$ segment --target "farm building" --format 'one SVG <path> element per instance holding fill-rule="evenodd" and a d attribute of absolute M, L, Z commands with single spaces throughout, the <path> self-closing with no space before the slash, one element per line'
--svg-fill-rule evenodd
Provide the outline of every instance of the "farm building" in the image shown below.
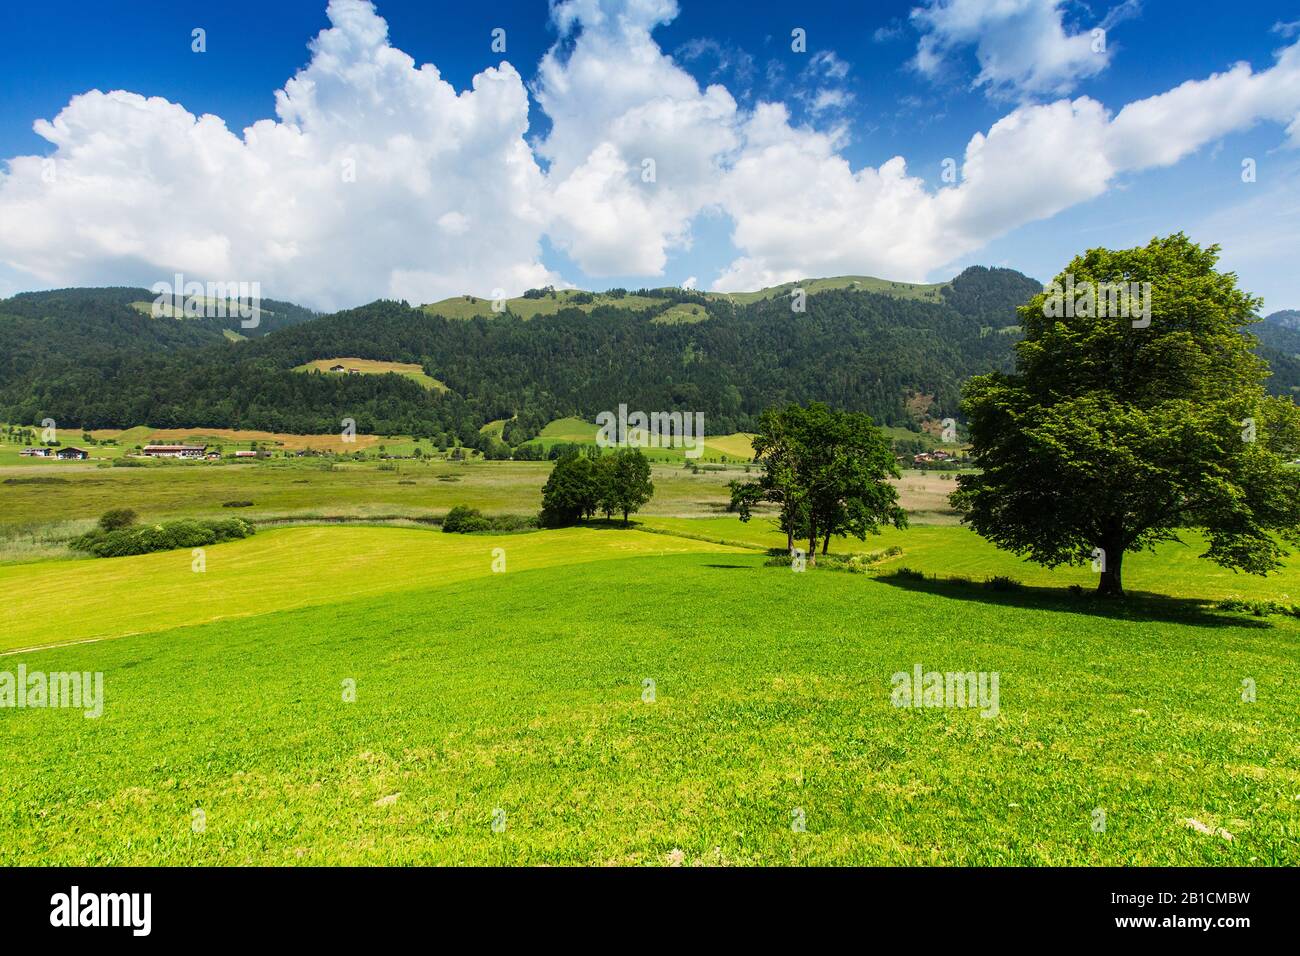
<path fill-rule="evenodd" d="M 946 452 L 939 451 L 921 453 L 913 456 L 913 462 L 918 465 L 923 464 L 939 462 L 955 461 L 957 457 Z"/>
<path fill-rule="evenodd" d="M 57 449 L 55 456 L 61 460 L 85 460 L 89 458 L 89 454 L 85 449 L 69 446 Z"/>
<path fill-rule="evenodd" d="M 151 444 L 144 447 L 143 454 L 152 457 L 199 458 L 203 456 L 207 449 L 207 445 L 173 444 Z"/>
<path fill-rule="evenodd" d="M 341 364 L 335 364 L 329 368 L 329 371 L 333 373 L 343 373 L 346 367 Z"/>
<path fill-rule="evenodd" d="M 257 452 L 253 450 L 236 450 L 233 455 L 237 458 L 244 458 L 257 457 Z"/>
<path fill-rule="evenodd" d="M 20 453 L 21 456 L 40 457 L 53 457 L 54 448 L 43 447 L 28 447 L 23 449 Z"/>

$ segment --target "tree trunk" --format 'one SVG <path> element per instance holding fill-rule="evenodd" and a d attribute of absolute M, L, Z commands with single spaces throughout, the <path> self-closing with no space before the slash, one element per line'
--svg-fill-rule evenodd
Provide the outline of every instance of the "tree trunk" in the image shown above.
<path fill-rule="evenodd" d="M 624 524 L 626 527 L 629 523 L 629 513 L 628 509 L 623 509 L 623 518 Z"/>
<path fill-rule="evenodd" d="M 1122 563 L 1124 552 L 1123 547 L 1115 540 L 1108 540 L 1103 546 L 1103 565 L 1096 593 L 1100 596 L 1115 597 L 1123 596 L 1122 577 Z"/>
<path fill-rule="evenodd" d="M 828 554 L 829 542 L 831 536 L 829 532 L 827 532 L 824 537 L 822 549 L 822 554 L 824 555 Z"/>
<path fill-rule="evenodd" d="M 818 536 L 815 524 L 810 521 L 809 538 L 808 545 L 807 566 L 814 567 L 816 563 L 817 541 Z"/>
<path fill-rule="evenodd" d="M 795 538 L 793 528 L 793 508 L 787 495 L 782 502 L 787 534 L 787 554 L 793 554 L 795 543 Z"/>

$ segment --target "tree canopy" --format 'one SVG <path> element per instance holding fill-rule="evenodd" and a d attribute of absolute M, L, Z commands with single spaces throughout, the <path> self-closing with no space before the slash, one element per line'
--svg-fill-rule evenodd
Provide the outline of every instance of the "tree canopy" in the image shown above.
<path fill-rule="evenodd" d="M 622 513 L 624 524 L 628 524 L 629 515 L 638 511 L 651 500 L 654 491 L 649 460 L 638 447 L 617 448 L 612 454 L 602 456 L 598 461 L 601 505 L 606 514 Z"/>
<path fill-rule="evenodd" d="M 795 404 L 763 412 L 753 446 L 763 474 L 755 481 L 731 482 L 732 506 L 743 522 L 751 519 L 753 506 L 763 500 L 780 506 L 780 524 L 792 549 L 796 537 L 807 537 L 809 562 L 814 564 L 817 544 L 827 553 L 831 535 L 851 535 L 860 539 L 879 531 L 882 524 L 906 527 L 906 514 L 898 504 L 898 491 L 886 479 L 900 476 L 889 442 L 866 413 L 833 410 L 823 403 L 815 402 L 806 407 Z"/>
<path fill-rule="evenodd" d="M 629 515 L 638 511 L 652 498 L 654 492 L 649 461 L 639 448 L 628 447 L 604 455 L 596 448 L 569 451 L 558 458 L 543 489 L 540 522 L 545 528 L 572 525 L 601 511 L 608 517 L 620 512 L 626 525 Z"/>
<path fill-rule="evenodd" d="M 1075 290 L 1119 285 L 1149 301 L 1149 315 L 1113 314 L 1126 298 L 1097 296 L 1096 307 L 1061 309 L 1047 289 L 1019 309 L 1025 337 L 1016 347 L 1015 371 L 976 376 L 965 387 L 963 405 L 979 473 L 960 475 L 953 501 L 968 525 L 998 546 L 1048 566 L 1091 561 L 1100 574 L 1099 593 L 1121 595 L 1124 554 L 1178 538 L 1181 529 L 1200 529 L 1209 544 L 1204 556 L 1227 568 L 1262 574 L 1278 567 L 1286 545 L 1300 542 L 1300 473 L 1286 466 L 1300 445 L 1300 415 L 1291 401 L 1266 395 L 1267 365 L 1251 352 L 1255 340 L 1247 331 L 1261 303 L 1237 287 L 1236 274 L 1217 271 L 1218 246 L 1201 247 L 1180 233 L 1128 250 L 1093 249 L 1071 261 L 1055 282 Z"/>

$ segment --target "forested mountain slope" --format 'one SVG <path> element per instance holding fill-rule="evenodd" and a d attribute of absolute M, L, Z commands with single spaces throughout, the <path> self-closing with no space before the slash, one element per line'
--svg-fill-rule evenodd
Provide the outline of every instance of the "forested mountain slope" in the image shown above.
<path fill-rule="evenodd" d="M 633 409 L 702 411 L 710 434 L 751 429 L 763 408 L 778 402 L 819 400 L 869 412 L 882 424 L 903 425 L 956 412 L 962 382 L 971 375 L 1009 365 L 1018 330 L 1015 308 L 1042 286 L 1013 270 L 975 267 L 937 288 L 937 302 L 922 294 L 890 294 L 848 285 L 810 292 L 802 313 L 779 291 L 748 302 L 679 290 L 641 290 L 625 304 L 587 303 L 588 309 L 565 307 L 526 320 L 509 312 L 486 317 L 443 317 L 434 308 L 384 301 L 318 318 L 284 303 L 279 310 L 297 321 L 248 341 L 228 342 L 216 320 L 152 319 L 135 307 L 144 290 L 76 290 L 20 296 L 0 303 L 0 419 L 29 423 L 48 416 L 72 426 L 239 427 L 304 433 L 337 431 L 343 418 L 354 418 L 360 432 L 469 435 L 488 420 L 512 419 L 505 436 L 511 444 L 528 439 L 552 419 L 573 415 L 588 419 L 623 402 Z M 291 371 L 304 363 L 334 355 L 418 364 L 452 391 L 433 393 L 398 375 L 346 376 Z M 685 303 L 704 310 L 695 322 L 655 321 Z"/>
<path fill-rule="evenodd" d="M 1300 310 L 1283 310 L 1268 315 L 1260 322 L 1251 327 L 1251 332 L 1260 340 L 1256 352 L 1270 364 L 1273 374 L 1266 384 L 1273 394 L 1296 396 L 1300 391 Z"/>

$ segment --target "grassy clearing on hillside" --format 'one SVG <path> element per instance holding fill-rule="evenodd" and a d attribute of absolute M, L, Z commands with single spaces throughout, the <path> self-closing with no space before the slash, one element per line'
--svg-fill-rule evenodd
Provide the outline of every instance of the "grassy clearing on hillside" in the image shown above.
<path fill-rule="evenodd" d="M 751 292 L 729 293 L 709 293 L 710 296 L 724 297 L 741 304 L 788 295 L 794 288 L 801 288 L 809 295 L 825 291 L 841 289 L 882 294 L 900 298 L 939 303 L 943 301 L 940 291 L 947 283 L 926 284 L 898 282 L 867 276 L 841 276 L 799 280 Z"/>
<path fill-rule="evenodd" d="M 728 463 L 734 465 L 743 465 L 753 460 L 752 435 L 747 433 L 734 433 L 729 435 L 707 436 L 704 440 L 704 447 L 699 456 L 688 458 L 683 447 L 665 447 L 659 448 L 644 446 L 640 449 L 650 460 L 683 463 L 691 459 L 702 465 L 712 463 Z M 543 428 L 538 437 L 527 443 L 540 445 L 548 450 L 556 444 L 571 443 L 595 445 L 600 428 L 596 423 L 570 417 L 553 421 Z"/>
<path fill-rule="evenodd" d="M 329 372 L 332 367 L 340 364 L 361 374 L 384 374 L 393 373 L 412 380 L 426 389 L 444 392 L 449 390 L 444 383 L 427 375 L 419 364 L 386 361 L 348 357 L 339 357 L 315 360 L 295 367 L 292 371 L 303 372 L 318 372 L 326 374 L 348 374 Z"/>
<path fill-rule="evenodd" d="M 557 290 L 554 298 L 549 295 L 532 299 L 520 297 L 506 299 L 508 312 L 523 319 L 531 319 L 541 315 L 552 315 L 565 308 L 576 308 L 588 313 L 600 306 L 611 306 L 636 312 L 660 307 L 664 304 L 662 299 L 631 295 L 618 298 L 602 293 L 594 293 L 594 301 L 587 303 L 577 302 L 576 298 L 584 294 L 579 290 Z M 493 300 L 463 295 L 422 306 L 422 310 L 432 315 L 439 315 L 449 319 L 493 318 L 501 314 L 492 310 Z"/>
<path fill-rule="evenodd" d="M 800 280 L 749 292 L 702 292 L 709 299 L 731 301 L 742 305 L 786 295 L 797 286 L 809 294 L 838 289 L 871 292 L 895 297 L 937 303 L 943 302 L 940 291 L 947 283 L 926 284 L 898 282 L 867 276 L 842 276 Z M 526 320 L 542 315 L 552 315 L 565 308 L 577 308 L 589 313 L 597 307 L 604 306 L 639 311 L 663 307 L 664 299 L 628 294 L 617 298 L 603 292 L 589 293 L 571 288 L 532 299 L 520 297 L 506 299 L 508 312 Z M 450 319 L 491 318 L 500 314 L 492 310 L 493 300 L 467 295 L 462 295 L 421 306 L 423 311 Z M 703 306 L 690 302 L 675 304 L 653 320 L 662 323 L 685 323 L 703 321 L 708 317 Z M 594 297 L 590 302 L 577 301 L 588 294 Z"/>
<path fill-rule="evenodd" d="M 91 721 L 75 710 L 0 710 L 0 864 L 909 864 L 1294 865 L 1300 862 L 1300 647 L 1295 626 L 1203 615 L 1172 602 L 1150 604 L 1129 618 L 1079 612 L 1079 604 L 1013 595 L 929 593 L 852 575 L 765 569 L 761 554 L 695 554 L 511 571 L 491 578 L 359 600 L 346 587 L 333 592 L 334 604 L 6 658 L 7 667 L 104 672 L 105 714 Z M 890 704 L 891 674 L 926 668 L 1000 674 L 999 713 L 986 719 L 973 709 L 899 709 Z M 1240 700 L 1245 676 L 1259 684 L 1256 703 Z M 355 680 L 356 702 L 345 704 L 341 688 Z M 1106 813 L 1104 833 L 1092 828 L 1098 807 Z M 1196 832 L 1189 819 L 1233 836 Z"/>
<path fill-rule="evenodd" d="M 657 316 L 651 321 L 656 324 L 692 324 L 704 321 L 710 317 L 704 306 L 696 303 L 680 303 L 672 306 Z"/>
<path fill-rule="evenodd" d="M 450 535 L 433 530 L 354 526 L 278 528 L 260 532 L 255 538 L 206 547 L 204 572 L 194 572 L 190 549 L 119 558 L 0 566 L 0 591 L 31 596 L 31 602 L 0 603 L 0 651 L 163 630 L 177 626 L 251 615 L 285 608 L 326 604 L 364 595 L 422 588 L 490 575 L 495 548 L 504 549 L 508 570 L 524 570 L 558 564 L 578 564 L 625 556 L 732 550 L 702 542 L 634 531 L 569 529 L 545 533 L 498 535 Z M 47 600 L 50 595 L 65 595 L 73 600 Z"/>

